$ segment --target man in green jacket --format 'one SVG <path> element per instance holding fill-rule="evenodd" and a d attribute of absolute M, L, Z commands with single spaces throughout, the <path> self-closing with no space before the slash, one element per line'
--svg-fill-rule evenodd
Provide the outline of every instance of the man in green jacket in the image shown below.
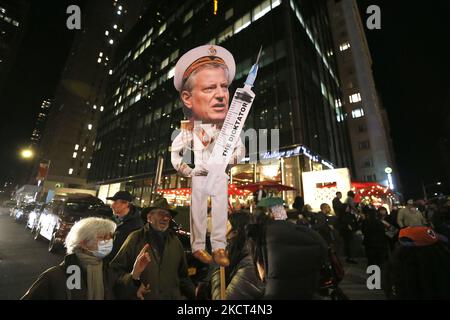
<path fill-rule="evenodd" d="M 188 269 L 184 249 L 176 234 L 169 227 L 170 221 L 177 212 L 170 208 L 165 198 L 156 200 L 153 206 L 142 210 L 142 215 L 148 222 L 144 227 L 130 234 L 109 266 L 120 274 L 119 284 L 116 288 L 117 297 L 123 299 L 195 299 L 195 288 L 188 275 Z M 146 244 L 150 244 L 148 250 L 151 261 L 141 274 L 140 278 L 134 278 L 130 273 L 141 250 Z M 140 289 L 136 296 L 136 288 Z"/>

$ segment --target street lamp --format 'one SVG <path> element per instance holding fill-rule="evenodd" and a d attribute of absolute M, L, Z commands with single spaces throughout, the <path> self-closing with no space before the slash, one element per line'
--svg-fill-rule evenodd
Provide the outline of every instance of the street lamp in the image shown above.
<path fill-rule="evenodd" d="M 394 186 L 392 176 L 392 168 L 388 167 L 385 168 L 385 172 L 387 175 L 388 185 L 391 190 L 395 189 L 394 188 Z"/>
<path fill-rule="evenodd" d="M 33 158 L 34 154 L 33 150 L 28 148 L 26 148 L 21 150 L 20 154 L 22 158 L 27 159 Z"/>

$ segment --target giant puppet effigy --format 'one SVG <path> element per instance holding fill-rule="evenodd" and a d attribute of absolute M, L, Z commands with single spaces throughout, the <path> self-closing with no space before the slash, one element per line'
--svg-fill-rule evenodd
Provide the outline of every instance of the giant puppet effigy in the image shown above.
<path fill-rule="evenodd" d="M 252 104 L 255 94 L 251 91 L 257 72 L 257 62 L 252 68 L 243 88 L 237 88 L 229 109 L 229 93 L 228 88 L 235 76 L 236 66 L 232 54 L 224 48 L 216 45 L 205 45 L 194 48 L 183 55 L 178 61 L 175 68 L 174 84 L 183 103 L 183 110 L 187 120 L 181 121 L 181 131 L 173 141 L 171 149 L 171 163 L 180 175 L 192 178 L 192 186 L 190 216 L 191 246 L 194 257 L 205 263 L 215 262 L 220 266 L 224 267 L 229 265 L 229 261 L 226 251 L 226 229 L 228 214 L 228 182 L 227 167 L 231 164 L 236 164 L 245 156 L 245 148 L 240 138 L 240 134 Z M 211 197 L 211 210 L 212 228 L 210 237 L 212 252 L 212 258 L 206 249 L 206 240 L 208 197 Z M 194 156 L 194 169 L 189 166 L 189 160 L 190 150 Z"/>

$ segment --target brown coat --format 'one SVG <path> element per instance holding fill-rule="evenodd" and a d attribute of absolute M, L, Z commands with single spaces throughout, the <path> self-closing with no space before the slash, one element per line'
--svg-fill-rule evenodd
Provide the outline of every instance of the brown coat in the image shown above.
<path fill-rule="evenodd" d="M 130 234 L 125 242 L 115 257 L 110 264 L 111 268 L 120 275 L 119 284 L 117 288 L 117 294 L 120 299 L 137 299 L 136 292 L 137 287 L 131 277 L 131 273 L 135 261 L 139 253 L 146 243 L 149 243 L 151 248 L 150 253 L 151 262 L 143 272 L 140 278 L 143 283 L 150 285 L 150 291 L 145 297 L 145 299 L 184 299 L 182 298 L 194 299 L 195 295 L 195 289 L 193 284 L 188 276 L 187 265 L 184 249 L 176 234 L 169 230 L 165 243 L 163 257 L 159 256 L 158 252 L 155 245 L 152 241 L 149 233 L 155 232 L 147 223 L 144 227 Z"/>

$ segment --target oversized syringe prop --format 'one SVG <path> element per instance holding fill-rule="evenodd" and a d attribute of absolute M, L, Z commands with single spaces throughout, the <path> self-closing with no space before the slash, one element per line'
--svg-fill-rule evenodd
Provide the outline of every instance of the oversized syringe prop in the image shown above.
<path fill-rule="evenodd" d="M 204 186 L 204 192 L 210 195 L 215 195 L 215 185 L 218 177 L 225 175 L 226 168 L 230 161 L 236 144 L 240 138 L 240 134 L 250 110 L 255 94 L 251 89 L 257 76 L 258 64 L 262 49 L 261 47 L 255 64 L 252 67 L 247 77 L 243 88 L 238 88 L 235 93 L 220 133 L 206 166 L 208 171 L 206 182 Z"/>

